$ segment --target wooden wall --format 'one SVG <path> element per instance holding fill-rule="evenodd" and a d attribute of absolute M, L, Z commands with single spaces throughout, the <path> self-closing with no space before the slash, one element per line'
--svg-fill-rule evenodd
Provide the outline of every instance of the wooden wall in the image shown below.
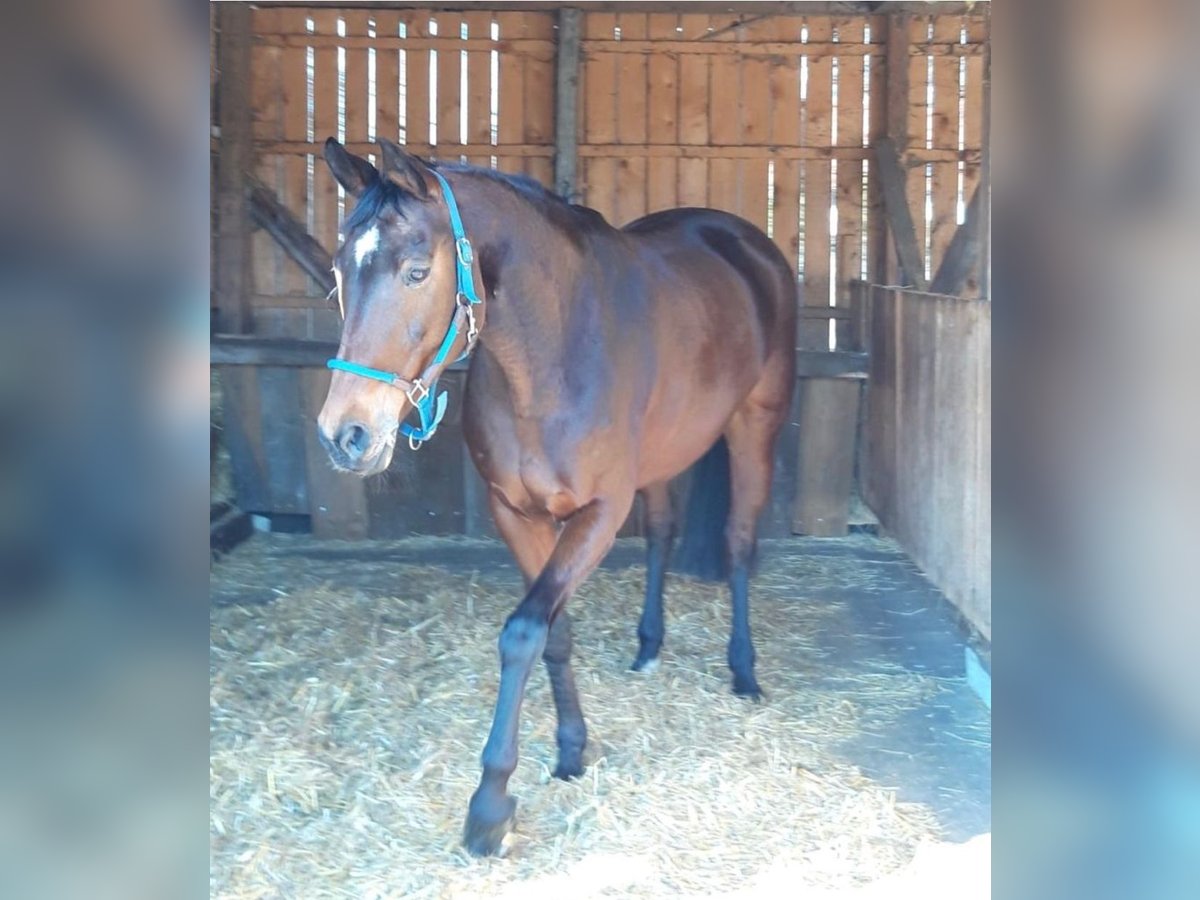
<path fill-rule="evenodd" d="M 524 173 L 551 185 L 557 151 L 577 156 L 572 198 L 589 204 L 620 225 L 649 211 L 681 205 L 713 206 L 737 212 L 764 227 L 798 269 L 804 303 L 818 307 L 845 304 L 854 278 L 895 281 L 896 269 L 870 146 L 881 134 L 897 137 L 914 220 L 930 272 L 935 271 L 980 173 L 987 20 L 985 13 L 853 17 L 754 10 L 714 13 L 699 5 L 680 5 L 669 12 L 582 12 L 578 88 L 573 97 L 555 97 L 558 28 L 555 10 L 405 10 L 327 5 L 247 7 L 228 4 L 215 13 L 218 67 L 246 53 L 248 85 L 217 79 L 218 98 L 249 98 L 219 110 L 218 163 L 248 157 L 252 171 L 330 252 L 348 204 L 320 157 L 324 138 L 334 135 L 370 158 L 377 136 L 397 140 L 419 153 Z M 477 477 L 462 452 L 454 406 L 434 451 L 400 452 L 390 474 L 352 492 L 335 513 L 321 500 L 335 483 L 304 432 L 323 374 L 288 367 L 236 373 L 228 369 L 233 394 L 245 402 L 247 437 L 262 460 L 255 512 L 292 513 L 304 508 L 332 534 L 343 516 L 356 516 L 353 534 L 490 529 Z M 228 227 L 239 198 L 235 171 L 221 164 L 214 273 L 221 327 L 272 338 L 337 341 L 341 327 L 336 310 L 317 286 L 264 231 Z M 781 471 L 767 531 L 787 533 L 797 439 L 794 422 L 781 441 Z M 804 348 L 852 347 L 848 322 L 805 317 L 799 337 Z M 577 126 L 573 148 L 556 147 L 556 111 L 573 102 Z"/>
<path fill-rule="evenodd" d="M 869 289 L 869 375 L 864 433 L 863 497 L 916 562 L 984 636 L 991 640 L 990 538 L 991 306 L 987 300 L 967 299 L 875 286 Z"/>

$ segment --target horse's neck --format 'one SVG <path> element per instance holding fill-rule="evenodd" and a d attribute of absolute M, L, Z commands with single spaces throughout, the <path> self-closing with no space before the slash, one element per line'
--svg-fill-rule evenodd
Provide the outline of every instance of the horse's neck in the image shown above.
<path fill-rule="evenodd" d="M 579 251 L 566 236 L 538 211 L 533 203 L 486 176 L 473 175 L 464 191 L 463 218 L 482 262 L 487 299 L 486 322 L 480 334 L 481 343 L 503 371 L 517 410 L 534 411 L 539 384 L 544 384 L 550 369 L 560 368 L 566 352 L 567 305 L 576 293 L 573 261 L 578 261 Z"/>

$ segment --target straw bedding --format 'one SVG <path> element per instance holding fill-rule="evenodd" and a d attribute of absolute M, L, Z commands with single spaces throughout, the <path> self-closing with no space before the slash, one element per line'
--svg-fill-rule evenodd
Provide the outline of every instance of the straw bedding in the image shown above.
<path fill-rule="evenodd" d="M 214 567 L 213 593 L 251 599 L 214 605 L 211 622 L 211 889 L 218 897 L 613 897 L 714 896 L 768 885 L 772 872 L 786 871 L 788 887 L 837 889 L 867 882 L 899 869 L 938 828 L 928 809 L 896 801 L 893 789 L 871 781 L 837 755 L 838 743 L 863 730 L 878 731 L 940 690 L 939 680 L 878 662 L 845 667 L 820 641 L 840 620 L 838 589 L 870 589 L 871 567 L 850 559 L 790 555 L 782 542 L 765 553 L 751 604 L 760 678 L 768 698 L 759 706 L 731 695 L 725 657 L 729 618 L 726 589 L 671 577 L 666 590 L 667 636 L 660 669 L 652 675 L 630 673 L 644 574 L 640 567 L 595 572 L 572 600 L 576 671 L 590 734 L 585 777 L 569 784 L 549 778 L 555 759 L 553 707 L 544 671 L 532 677 L 522 720 L 521 761 L 509 787 L 519 805 L 504 859 L 474 860 L 460 850 L 459 837 L 498 683 L 496 640 L 501 624 L 519 597 L 520 579 L 512 567 L 472 565 L 474 543 L 458 539 L 402 544 L 462 552 L 458 566 L 399 565 L 386 559 L 323 563 L 278 552 L 303 543 L 294 538 L 259 536 Z"/>

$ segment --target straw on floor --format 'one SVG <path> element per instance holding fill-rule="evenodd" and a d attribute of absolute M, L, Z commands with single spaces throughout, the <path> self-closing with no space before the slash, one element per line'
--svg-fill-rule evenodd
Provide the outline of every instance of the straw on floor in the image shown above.
<path fill-rule="evenodd" d="M 848 560 L 792 555 L 773 548 L 756 578 L 752 617 L 765 702 L 757 706 L 730 694 L 725 657 L 729 618 L 726 588 L 670 577 L 666 593 L 667 636 L 660 669 L 651 676 L 631 673 L 644 570 L 596 571 L 572 601 L 576 670 L 590 733 L 586 776 L 569 784 L 549 778 L 555 759 L 553 706 L 543 671 L 532 677 L 523 718 L 520 763 L 510 788 L 518 800 L 517 822 L 504 859 L 475 861 L 460 849 L 459 840 L 498 681 L 496 637 L 521 588 L 514 568 L 473 565 L 473 542 L 429 540 L 404 545 L 461 550 L 461 565 L 399 565 L 386 559 L 347 562 L 336 579 L 314 578 L 303 557 L 277 554 L 289 538 L 258 536 L 215 567 L 214 590 L 249 599 L 213 607 L 211 622 L 211 894 L 228 898 L 287 897 L 706 896 L 739 891 L 783 865 L 796 889 L 856 886 L 896 871 L 938 830 L 929 809 L 896 801 L 894 788 L 871 781 L 837 755 L 838 745 L 863 730 L 878 730 L 941 690 L 937 679 L 902 670 L 884 660 L 848 665 L 819 641 L 823 622 L 838 612 L 830 589 L 860 587 L 871 571 Z"/>

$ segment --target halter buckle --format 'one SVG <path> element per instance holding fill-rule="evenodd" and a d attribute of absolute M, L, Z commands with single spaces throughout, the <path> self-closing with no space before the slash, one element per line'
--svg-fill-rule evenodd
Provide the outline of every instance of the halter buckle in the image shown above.
<path fill-rule="evenodd" d="M 411 450 L 415 452 L 423 445 L 424 441 L 413 436 L 414 435 L 408 435 L 408 443 Z"/>
<path fill-rule="evenodd" d="M 456 244 L 456 250 L 458 258 L 461 264 L 468 267 L 473 263 L 473 248 L 468 238 L 464 236 L 457 239 Z"/>
<path fill-rule="evenodd" d="M 419 377 L 412 382 L 412 387 L 405 391 L 407 397 L 414 406 L 419 406 L 422 401 L 429 395 L 429 391 Z"/>

